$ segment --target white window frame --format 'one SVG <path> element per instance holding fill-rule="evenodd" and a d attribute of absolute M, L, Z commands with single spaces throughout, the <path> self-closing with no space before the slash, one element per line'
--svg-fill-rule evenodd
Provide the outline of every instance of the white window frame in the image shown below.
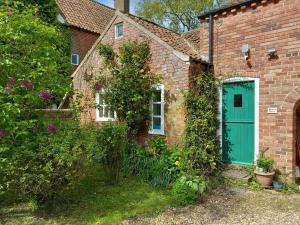
<path fill-rule="evenodd" d="M 72 53 L 71 56 L 71 64 L 74 65 L 79 65 L 79 54 L 75 53 Z M 76 56 L 77 62 L 78 63 L 73 63 L 73 56 Z"/>
<path fill-rule="evenodd" d="M 165 135 L 164 124 L 164 95 L 165 91 L 164 89 L 164 85 L 160 84 L 156 85 L 154 85 L 154 88 L 161 91 L 161 101 L 159 102 L 153 102 L 153 100 L 152 99 L 150 104 L 151 119 L 151 126 L 149 130 L 149 134 L 160 135 Z M 153 113 L 153 104 L 160 104 L 161 106 L 161 116 L 154 116 Z M 161 120 L 161 129 L 159 130 L 157 129 L 153 129 L 153 119 L 154 117 L 162 119 Z"/>
<path fill-rule="evenodd" d="M 115 39 L 120 39 L 124 37 L 124 23 L 122 22 L 115 24 Z M 118 28 L 121 24 L 123 29 L 122 36 L 118 36 Z"/>
<path fill-rule="evenodd" d="M 102 94 L 106 92 L 104 91 L 106 90 L 102 89 L 100 91 L 96 93 L 96 121 L 101 122 L 115 121 L 117 117 L 116 112 L 113 112 L 114 117 L 105 117 L 104 115 L 104 111 L 103 113 L 103 117 L 100 117 L 100 112 L 98 108 L 100 106 L 104 107 L 103 108 L 103 110 L 107 107 L 108 107 L 107 103 L 106 105 L 104 100 L 103 99 L 103 103 L 104 104 L 100 105 L 100 93 Z"/>

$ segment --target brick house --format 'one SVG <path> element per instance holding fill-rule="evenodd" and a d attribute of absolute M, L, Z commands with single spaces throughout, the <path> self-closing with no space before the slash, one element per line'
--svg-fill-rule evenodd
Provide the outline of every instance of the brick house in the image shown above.
<path fill-rule="evenodd" d="M 84 98 L 82 103 L 86 109 L 81 115 L 82 121 L 87 122 L 95 121 L 99 124 L 113 119 L 112 113 L 107 112 L 104 104 L 99 94 L 94 92 L 88 79 L 85 78 L 88 76 L 100 76 L 105 72 L 103 64 L 103 60 L 99 55 L 97 46 L 102 43 L 111 45 L 116 50 L 125 42 L 130 40 L 135 41 L 147 41 L 151 50 L 151 57 L 150 68 L 153 73 L 162 76 L 162 82 L 157 85 L 160 98 L 158 101 L 153 103 L 152 107 L 156 107 L 159 112 L 152 116 L 152 126 L 149 135 L 165 135 L 169 143 L 181 142 L 185 128 L 185 115 L 183 91 L 188 89 L 189 84 L 189 80 L 193 73 L 204 70 L 206 66 L 206 59 L 193 47 L 192 43 L 188 42 L 183 36 L 153 23 L 135 16 L 128 14 L 125 8 L 117 4 L 118 9 L 114 16 L 72 76 L 75 90 L 82 94 Z M 101 110 L 95 108 L 95 104 L 100 104 Z M 167 95 L 172 100 L 167 102 Z"/>
<path fill-rule="evenodd" d="M 223 81 L 223 91 L 221 95 L 220 110 L 222 125 L 223 157 L 226 162 L 230 157 L 234 158 L 232 162 L 247 163 L 255 160 L 260 150 L 270 148 L 265 153 L 274 159 L 278 168 L 288 172 L 294 171 L 295 167 L 300 165 L 299 155 L 300 135 L 299 123 L 300 75 L 300 0 L 247 0 L 228 5 L 220 9 L 205 13 L 199 16 L 202 25 L 200 29 L 185 34 L 186 38 L 192 40 L 199 50 L 211 56 L 210 62 L 213 66 L 214 74 Z"/>
<path fill-rule="evenodd" d="M 102 33 L 107 25 L 114 16 L 115 10 L 106 6 L 93 1 L 87 0 L 56 0 L 60 13 L 57 17 L 58 21 L 63 24 L 69 26 L 71 35 L 71 46 L 70 59 L 72 66 L 72 73 L 82 61 L 85 56 Z"/>
<path fill-rule="evenodd" d="M 287 172 L 294 172 L 296 167 L 300 164 L 299 154 L 300 134 L 300 31 L 300 0 L 243 0 L 223 6 L 222 8 L 205 13 L 199 16 L 201 28 L 182 34 L 178 34 L 141 18 L 128 14 L 126 7 L 118 5 L 118 9 L 102 31 L 100 36 L 94 44 L 72 76 L 74 81 L 74 88 L 86 97 L 82 104 L 97 103 L 102 102 L 99 96 L 92 91 L 85 75 L 101 76 L 103 69 L 103 62 L 97 51 L 97 47 L 99 43 L 111 44 L 116 50 L 124 41 L 133 40 L 147 40 L 151 49 L 151 58 L 150 67 L 152 72 L 162 75 L 163 79 L 159 87 L 161 98 L 158 103 L 161 110 L 160 115 L 153 115 L 152 124 L 149 134 L 165 135 L 169 143 L 180 143 L 184 134 L 186 113 L 183 102 L 183 91 L 188 89 L 191 76 L 195 73 L 209 69 L 221 80 L 223 85 L 220 89 L 220 138 L 222 145 L 223 160 L 228 163 L 247 164 L 253 163 L 257 159 L 260 150 L 268 149 L 265 154 L 273 158 L 276 163 L 276 167 Z M 101 123 L 114 118 L 111 114 L 105 111 L 105 104 L 100 112 L 92 106 L 80 115 L 83 121 L 95 121 Z M 164 101 L 165 95 L 172 96 L 172 101 L 168 103 Z M 124 1 L 118 0 L 117 3 Z"/>

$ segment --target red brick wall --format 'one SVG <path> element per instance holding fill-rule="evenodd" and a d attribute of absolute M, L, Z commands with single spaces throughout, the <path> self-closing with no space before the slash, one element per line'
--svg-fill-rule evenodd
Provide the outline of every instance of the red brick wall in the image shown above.
<path fill-rule="evenodd" d="M 295 158 L 294 143 L 294 128 L 293 116 L 295 104 L 300 98 L 300 0 L 279 0 L 277 1 L 269 0 L 262 4 L 260 3 L 253 7 L 249 6 L 245 9 L 239 9 L 234 13 L 228 12 L 226 15 L 222 14 L 215 18 L 214 38 L 214 69 L 217 76 L 221 79 L 237 76 L 256 78 L 260 78 L 259 115 L 259 144 L 260 148 L 270 147 L 270 150 L 266 153 L 276 160 L 276 166 L 281 169 L 287 169 L 287 171 L 292 171 Z M 208 40 L 207 36 L 208 22 L 203 22 L 200 32 L 202 38 L 199 42 L 200 47 L 203 52 L 207 52 Z M 241 50 L 243 43 L 249 44 L 250 50 L 250 58 L 247 62 L 243 57 Z M 277 57 L 270 59 L 267 55 L 267 49 L 275 48 L 277 51 Z M 268 107 L 278 107 L 278 114 L 267 114 Z"/>
<path fill-rule="evenodd" d="M 79 65 L 81 61 L 82 61 L 86 54 L 91 48 L 99 36 L 99 34 L 94 33 L 81 29 L 75 27 L 71 27 L 71 54 L 79 54 Z M 78 66 L 72 66 L 72 70 L 74 71 L 77 67 Z"/>
<path fill-rule="evenodd" d="M 167 101 L 165 105 L 165 134 L 169 143 L 181 143 L 185 128 L 185 119 L 186 111 L 184 107 L 184 102 L 183 91 L 188 89 L 189 83 L 189 74 L 196 69 L 191 70 L 191 63 L 183 61 L 175 55 L 172 51 L 168 49 L 156 40 L 150 38 L 150 36 L 122 18 L 118 17 L 114 22 L 103 39 L 101 43 L 111 44 L 116 51 L 125 42 L 131 40 L 147 40 L 151 49 L 151 55 L 150 68 L 153 73 L 161 77 L 162 79 L 161 83 L 165 85 L 165 100 Z M 97 48 L 95 50 L 77 73 L 74 79 L 74 87 L 82 93 L 88 100 L 84 100 L 85 106 L 89 102 L 95 102 L 94 92 L 92 92 L 88 81 L 84 81 L 84 74 L 89 74 L 100 75 L 104 72 L 103 67 L 102 60 L 98 53 Z M 96 113 L 95 108 L 89 106 L 81 116 L 82 120 L 87 122 L 96 120 Z M 115 39 L 115 29 L 114 25 L 121 22 L 124 22 L 124 37 L 121 39 Z M 200 70 L 202 66 L 197 66 L 198 70 Z"/>

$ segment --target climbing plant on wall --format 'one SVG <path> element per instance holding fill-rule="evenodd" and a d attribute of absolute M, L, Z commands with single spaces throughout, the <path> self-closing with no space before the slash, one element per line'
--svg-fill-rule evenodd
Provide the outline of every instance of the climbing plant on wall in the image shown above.
<path fill-rule="evenodd" d="M 105 60 L 105 64 L 110 72 L 110 77 L 100 77 L 100 80 L 96 82 L 95 89 L 99 89 L 103 86 L 106 90 L 104 97 L 105 101 L 110 105 L 112 111 L 116 112 L 118 120 L 127 123 L 130 135 L 135 136 L 140 132 L 148 128 L 150 117 L 150 109 L 149 105 L 154 91 L 153 85 L 159 81 L 158 76 L 153 75 L 150 71 L 148 64 L 150 60 L 150 49 L 147 43 L 134 41 L 125 43 L 119 50 L 119 52 L 114 52 L 111 46 L 101 44 L 99 47 L 99 53 Z"/>
<path fill-rule="evenodd" d="M 219 127 L 218 114 L 218 83 L 214 75 L 209 73 L 202 73 L 197 76 L 193 80 L 189 91 L 186 96 L 187 118 L 187 125 L 185 141 L 185 150 L 186 166 L 188 171 L 196 172 L 196 174 L 207 176 L 211 175 L 218 171 L 221 162 L 219 138 L 217 132 Z"/>

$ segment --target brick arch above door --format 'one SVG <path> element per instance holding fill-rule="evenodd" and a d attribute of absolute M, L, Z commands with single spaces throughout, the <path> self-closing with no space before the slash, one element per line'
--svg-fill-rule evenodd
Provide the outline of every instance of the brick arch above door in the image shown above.
<path fill-rule="evenodd" d="M 286 95 L 281 106 L 281 110 L 285 112 L 293 112 L 294 110 L 295 104 L 300 98 L 300 87 L 296 87 Z"/>

